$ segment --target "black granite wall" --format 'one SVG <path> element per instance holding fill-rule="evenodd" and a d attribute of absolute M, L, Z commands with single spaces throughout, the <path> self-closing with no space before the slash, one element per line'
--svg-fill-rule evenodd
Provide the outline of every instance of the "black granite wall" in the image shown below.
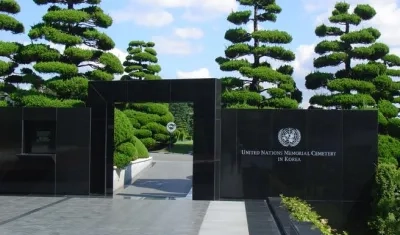
<path fill-rule="evenodd" d="M 301 110 L 222 110 L 222 123 L 221 186 L 220 190 L 221 198 L 242 199 L 265 199 L 269 197 L 277 197 L 281 194 L 288 196 L 296 196 L 308 201 L 324 216 L 329 217 L 331 223 L 340 227 L 359 219 L 368 214 L 371 191 L 377 157 L 377 111 Z"/>
<path fill-rule="evenodd" d="M 86 108 L 0 108 L 0 194 L 23 194 L 88 195 L 90 185 L 89 180 L 90 172 L 89 168 L 90 158 L 91 110 Z"/>

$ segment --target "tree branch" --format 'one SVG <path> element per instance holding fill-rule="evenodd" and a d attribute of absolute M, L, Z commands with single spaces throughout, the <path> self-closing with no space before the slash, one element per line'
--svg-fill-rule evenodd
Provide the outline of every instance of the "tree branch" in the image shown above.
<path fill-rule="evenodd" d="M 79 67 L 83 67 L 88 66 L 94 69 L 98 69 L 102 67 L 99 66 L 94 64 L 87 63 L 89 64 L 83 64 L 76 66 Z"/>

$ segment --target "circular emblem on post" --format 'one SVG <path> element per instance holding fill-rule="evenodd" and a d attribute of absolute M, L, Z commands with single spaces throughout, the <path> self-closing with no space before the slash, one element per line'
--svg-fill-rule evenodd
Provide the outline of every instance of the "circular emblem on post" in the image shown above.
<path fill-rule="evenodd" d="M 278 139 L 282 146 L 287 147 L 294 147 L 300 143 L 301 139 L 301 134 L 299 130 L 294 128 L 282 128 L 278 133 Z"/>
<path fill-rule="evenodd" d="M 176 125 L 174 122 L 169 122 L 166 126 L 167 130 L 169 133 L 173 133 L 176 129 L 177 126 Z"/>

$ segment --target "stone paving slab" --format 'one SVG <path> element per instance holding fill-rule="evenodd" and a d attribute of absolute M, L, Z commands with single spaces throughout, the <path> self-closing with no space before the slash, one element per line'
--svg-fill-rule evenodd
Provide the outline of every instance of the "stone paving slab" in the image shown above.
<path fill-rule="evenodd" d="M 271 212 L 266 202 L 262 201 L 245 201 L 246 214 L 247 220 L 249 233 L 252 235 L 282 235 Z"/>
<path fill-rule="evenodd" d="M 134 200 L 124 200 L 97 198 L 72 198 L 9 222 L 0 226 L 0 235 L 66 235 L 123 235 L 127 234 L 132 235 L 155 235 L 159 234 L 166 235 L 197 235 L 198 233 L 209 203 L 205 201 L 194 201 Z M 7 214 L 7 211 L 2 211 L 1 214 Z M 21 205 L 23 209 L 26 205 Z"/>
<path fill-rule="evenodd" d="M 128 187 L 114 195 L 114 199 L 107 198 L 63 197 L 0 197 L 0 235 L 139 235 L 262 235 L 278 235 L 277 227 L 269 210 L 264 202 L 222 201 L 191 201 L 192 173 L 192 157 L 187 155 L 177 155 L 155 154 L 153 158 L 156 164 L 139 175 L 136 181 Z M 138 200 L 123 200 L 125 199 L 140 199 Z M 164 200 L 153 200 L 158 198 Z"/>
<path fill-rule="evenodd" d="M 160 154 L 152 153 L 153 161 L 153 166 L 140 173 L 135 181 L 130 185 L 125 188 L 115 193 L 115 197 L 125 198 L 128 197 L 143 197 L 168 198 L 166 197 L 175 198 L 185 198 L 192 187 L 192 181 L 193 167 L 192 156 L 183 154 Z"/>
<path fill-rule="evenodd" d="M 58 201 L 62 200 L 62 198 L 50 197 L 35 197 L 13 196 L 0 196 L 0 224 L 7 222 L 7 221 L 33 211 L 52 204 Z"/>
<path fill-rule="evenodd" d="M 123 235 L 208 235 L 280 235 L 276 225 L 266 205 L 261 202 L 215 201 L 169 200 L 130 200 L 105 198 L 47 197 L 0 197 L 0 235 L 7 235 Z"/>
<path fill-rule="evenodd" d="M 234 235 L 249 235 L 246 216 L 246 211 L 244 202 L 213 201 L 212 201 L 210 204 L 200 229 L 199 235 L 221 235 L 225 234 Z"/>

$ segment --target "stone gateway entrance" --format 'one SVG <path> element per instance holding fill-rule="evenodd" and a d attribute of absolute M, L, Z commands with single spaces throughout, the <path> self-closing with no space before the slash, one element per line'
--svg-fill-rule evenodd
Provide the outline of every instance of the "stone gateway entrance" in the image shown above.
<path fill-rule="evenodd" d="M 378 116 L 376 110 L 277 110 L 221 109 L 221 81 L 217 79 L 170 79 L 172 80 L 89 81 L 87 108 L 37 108 L 13 107 L 0 109 L 0 194 L 94 195 L 113 196 L 114 166 L 113 158 L 114 148 L 114 103 L 157 102 L 192 102 L 194 107 L 194 129 L 192 200 L 264 200 L 281 195 L 299 197 L 310 202 L 319 213 L 330 221 L 333 227 L 340 229 L 349 225 L 365 224 L 369 213 L 378 149 Z"/>
<path fill-rule="evenodd" d="M 170 80 L 149 80 L 143 81 L 139 80 L 125 81 L 93 81 L 89 83 L 87 106 L 92 108 L 91 126 L 92 130 L 91 149 L 91 181 L 90 190 L 92 194 L 107 195 L 111 196 L 113 192 L 113 176 L 114 128 L 114 103 L 119 102 L 162 102 L 166 103 L 177 102 L 192 102 L 194 106 L 194 120 L 193 173 L 193 200 L 219 200 L 219 173 L 221 126 L 221 85 L 219 80 L 215 79 L 172 79 Z"/>

